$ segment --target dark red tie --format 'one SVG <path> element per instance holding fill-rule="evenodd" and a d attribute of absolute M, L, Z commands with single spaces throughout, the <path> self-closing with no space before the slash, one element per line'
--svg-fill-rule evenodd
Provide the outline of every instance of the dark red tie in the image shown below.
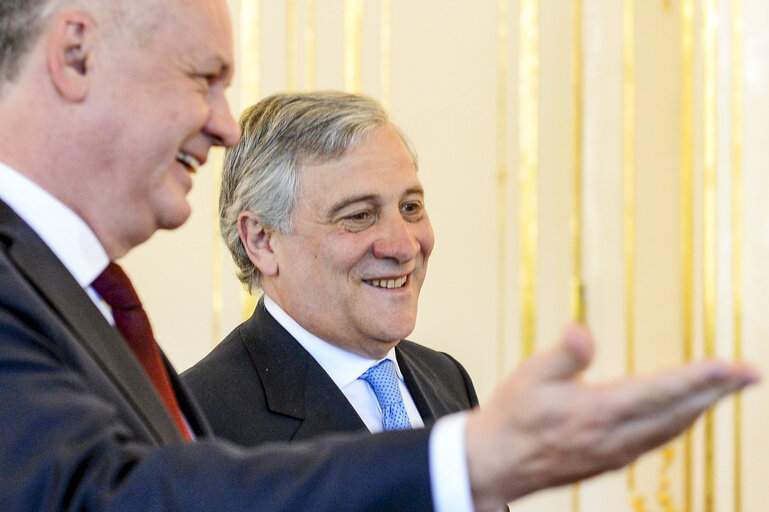
<path fill-rule="evenodd" d="M 119 265 L 111 261 L 107 268 L 97 277 L 92 286 L 111 307 L 117 330 L 121 333 L 149 376 L 163 400 L 182 434 L 188 440 L 192 439 L 189 432 L 171 384 L 169 375 L 157 343 L 154 338 L 148 317 L 128 277 Z"/>

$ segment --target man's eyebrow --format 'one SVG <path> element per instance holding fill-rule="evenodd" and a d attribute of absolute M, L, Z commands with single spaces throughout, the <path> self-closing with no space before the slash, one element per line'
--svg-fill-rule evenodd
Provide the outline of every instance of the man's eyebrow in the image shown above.
<path fill-rule="evenodd" d="M 421 185 L 417 185 L 406 190 L 404 196 L 415 194 L 417 194 L 421 196 L 425 196 L 424 189 Z"/>
<path fill-rule="evenodd" d="M 219 62 L 219 69 L 217 73 L 219 77 L 225 79 L 228 83 L 232 77 L 232 66 L 228 62 L 220 58 L 215 59 Z"/>
<path fill-rule="evenodd" d="M 331 206 L 328 211 L 327 216 L 330 218 L 337 214 L 341 210 L 350 205 L 359 202 L 370 202 L 375 200 L 378 196 L 374 194 L 364 194 L 362 195 L 346 197 Z"/>
<path fill-rule="evenodd" d="M 215 55 L 210 57 L 199 63 L 199 66 L 202 71 L 215 76 L 220 79 L 227 79 L 231 76 L 232 66 L 226 59 L 219 55 Z"/>
<path fill-rule="evenodd" d="M 350 205 L 359 202 L 371 202 L 376 200 L 379 196 L 375 194 L 363 194 L 361 195 L 346 197 L 336 203 L 329 208 L 327 215 L 330 218 L 337 214 L 341 210 Z M 422 186 L 415 186 L 408 189 L 404 192 L 403 197 L 415 194 L 422 196 L 424 196 L 424 190 Z"/>
<path fill-rule="evenodd" d="M 231 76 L 232 67 L 226 60 L 218 56 L 213 59 L 213 62 L 217 70 L 216 72 L 219 77 L 227 77 Z"/>

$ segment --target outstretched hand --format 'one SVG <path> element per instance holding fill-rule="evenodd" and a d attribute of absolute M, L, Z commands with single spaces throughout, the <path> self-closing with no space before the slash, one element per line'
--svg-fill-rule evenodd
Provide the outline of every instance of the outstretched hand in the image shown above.
<path fill-rule="evenodd" d="M 682 432 L 702 413 L 721 398 L 760 380 L 757 372 L 747 365 L 705 361 L 646 377 L 635 377 L 602 384 L 587 384 L 579 378 L 592 360 L 594 346 L 591 334 L 580 326 L 572 325 L 567 328 L 559 345 L 524 362 L 496 391 L 483 410 L 472 413 L 467 424 L 467 456 L 472 494 L 477 510 L 495 510 L 505 503 L 540 489 L 569 483 L 626 465 L 645 452 L 664 443 Z"/>

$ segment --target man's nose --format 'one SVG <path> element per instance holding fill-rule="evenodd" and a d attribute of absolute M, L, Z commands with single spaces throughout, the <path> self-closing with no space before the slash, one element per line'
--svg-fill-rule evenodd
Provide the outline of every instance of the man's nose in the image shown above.
<path fill-rule="evenodd" d="M 385 219 L 380 219 L 380 235 L 373 245 L 373 251 L 376 258 L 391 258 L 403 263 L 414 259 L 420 250 L 420 244 L 413 232 L 409 223 L 398 214 L 397 218 Z"/>
<path fill-rule="evenodd" d="M 212 105 L 211 114 L 206 126 L 205 130 L 214 140 L 214 145 L 229 147 L 234 146 L 239 140 L 241 135 L 240 128 L 231 111 L 225 94 L 221 93 L 216 99 L 214 104 Z"/>

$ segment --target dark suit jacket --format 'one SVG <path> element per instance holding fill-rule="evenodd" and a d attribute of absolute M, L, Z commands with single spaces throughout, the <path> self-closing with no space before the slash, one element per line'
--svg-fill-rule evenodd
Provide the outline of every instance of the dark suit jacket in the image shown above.
<path fill-rule="evenodd" d="M 367 431 L 366 427 L 346 397 L 318 363 L 267 311 L 261 298 L 251 318 L 239 326 L 206 357 L 181 375 L 200 403 L 217 435 L 244 445 L 253 446 L 266 442 L 308 439 L 329 432 L 344 432 Z M 426 425 L 447 414 L 471 408 L 479 404 L 469 375 L 458 362 L 446 354 L 403 340 L 396 346 L 396 356 L 407 387 Z"/>
<path fill-rule="evenodd" d="M 181 442 L 179 433 L 148 378 L 116 330 L 111 327 L 71 275 L 38 236 L 4 202 L 0 201 L 0 458 L 0 508 L 3 512 L 30 511 L 169 511 L 418 510 L 431 509 L 427 455 L 428 433 L 417 431 L 371 436 L 332 436 L 308 445 L 269 445 L 256 450 L 245 450 L 209 437 L 209 427 L 185 387 L 169 367 L 185 415 L 199 439 L 194 443 Z M 362 477 L 378 464 L 377 477 Z"/>

